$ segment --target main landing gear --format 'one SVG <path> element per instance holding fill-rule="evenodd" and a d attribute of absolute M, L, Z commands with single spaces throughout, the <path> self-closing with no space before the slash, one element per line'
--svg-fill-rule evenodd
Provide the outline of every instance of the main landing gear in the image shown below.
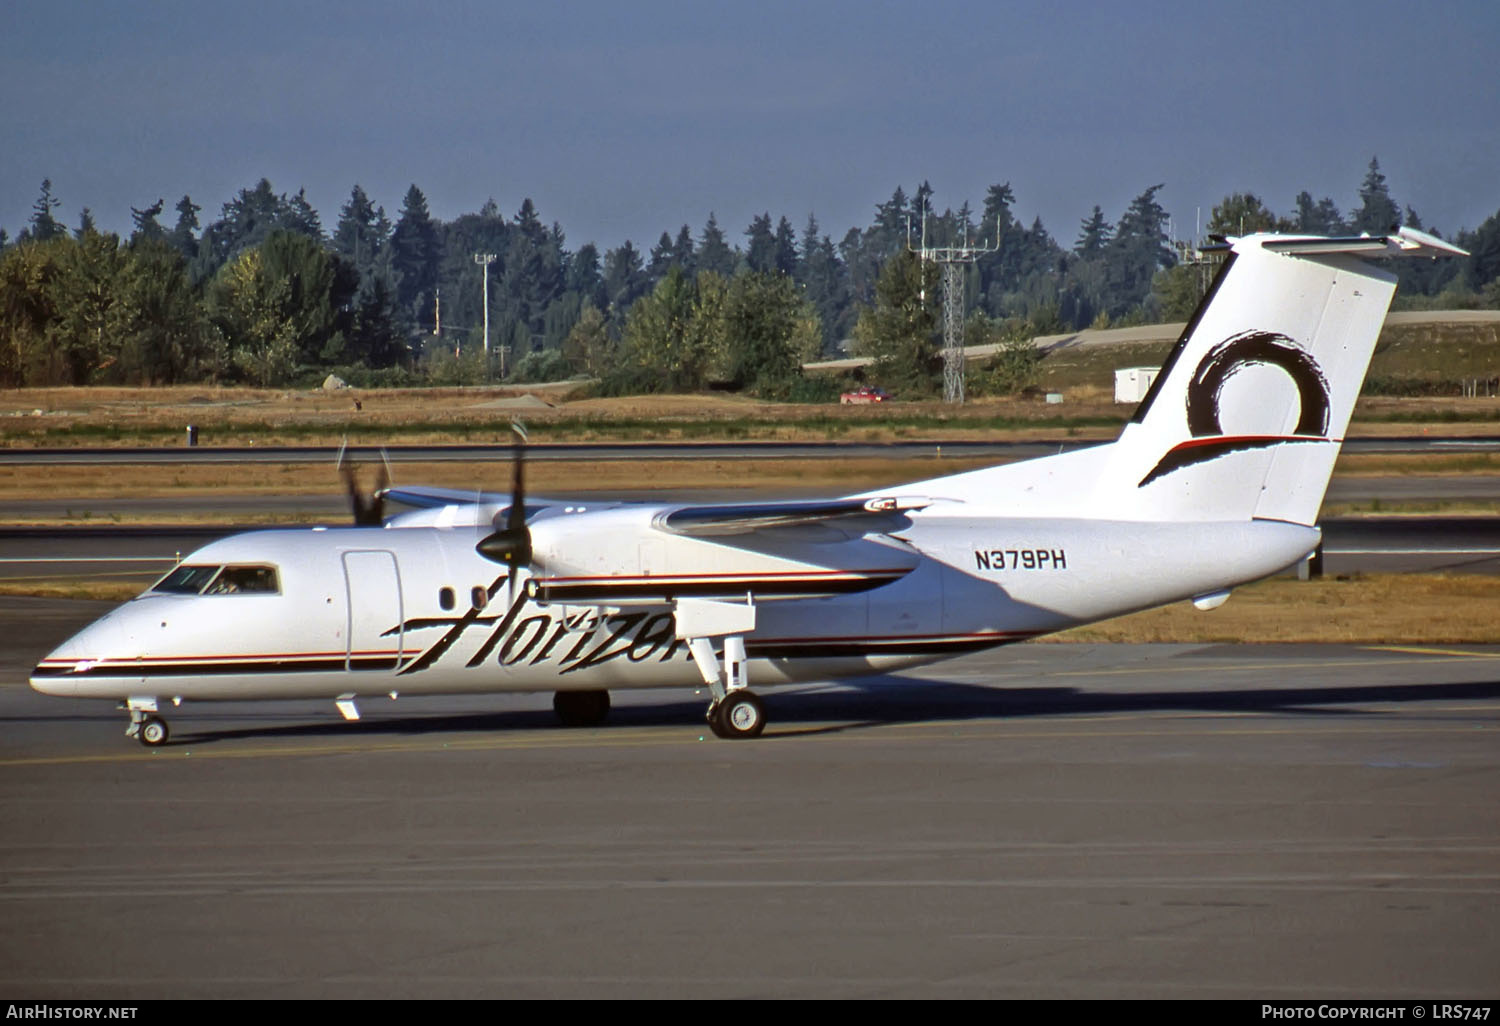
<path fill-rule="evenodd" d="M 765 728 L 766 716 L 760 699 L 748 689 L 747 662 L 743 635 L 731 635 L 724 638 L 722 660 L 709 638 L 693 638 L 689 640 L 689 647 L 712 698 L 707 714 L 707 722 L 715 735 L 724 739 L 754 738 L 760 736 Z"/>
<path fill-rule="evenodd" d="M 764 730 L 766 718 L 760 699 L 748 690 L 748 664 L 745 637 L 755 630 L 757 612 L 752 597 L 747 594 L 745 603 L 739 603 L 690 598 L 678 599 L 675 609 L 675 638 L 686 642 L 703 681 L 713 696 L 707 714 L 707 722 L 715 735 L 726 739 L 759 737 Z"/>
<path fill-rule="evenodd" d="M 761 701 L 755 694 L 745 689 L 741 688 L 726 693 L 723 698 L 712 701 L 707 714 L 707 721 L 715 736 L 727 739 L 759 737 L 764 730 L 766 719 Z"/>

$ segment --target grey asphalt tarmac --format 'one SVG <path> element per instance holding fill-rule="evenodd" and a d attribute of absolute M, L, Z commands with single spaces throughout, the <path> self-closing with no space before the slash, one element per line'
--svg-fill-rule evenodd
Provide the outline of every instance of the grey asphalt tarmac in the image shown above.
<path fill-rule="evenodd" d="M 37 696 L 21 683 L 34 660 L 102 605 L 0 598 L 0 909 L 0 992 L 32 998 L 273 997 L 890 997 L 1493 998 L 1500 959 L 1500 646 L 1021 646 L 865 682 L 766 691 L 769 731 L 757 742 L 717 741 L 701 727 L 702 699 L 686 691 L 617 693 L 612 724 L 587 731 L 554 727 L 546 696 L 486 696 L 370 704 L 354 725 L 320 702 L 185 706 L 171 712 L 175 743 L 153 752 L 123 738 L 124 716 L 108 705 Z"/>

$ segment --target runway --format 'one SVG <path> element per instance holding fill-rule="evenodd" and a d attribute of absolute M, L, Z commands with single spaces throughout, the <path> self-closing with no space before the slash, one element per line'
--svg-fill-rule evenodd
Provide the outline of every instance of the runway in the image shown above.
<path fill-rule="evenodd" d="M 38 696 L 19 682 L 49 645 L 101 610 L 98 604 L 0 598 L 0 807 L 8 824 L 0 839 L 0 989 L 32 998 L 279 997 L 913 997 L 1492 998 L 1500 956 L 1500 744 L 1500 647 L 1024 645 L 856 684 L 766 691 L 770 728 L 758 742 L 717 741 L 701 725 L 702 699 L 687 691 L 617 693 L 614 722 L 592 731 L 553 727 L 546 695 L 369 703 L 364 722 L 347 724 L 321 702 L 186 706 L 171 712 L 175 743 L 153 752 L 123 738 L 124 716 L 108 706 Z"/>

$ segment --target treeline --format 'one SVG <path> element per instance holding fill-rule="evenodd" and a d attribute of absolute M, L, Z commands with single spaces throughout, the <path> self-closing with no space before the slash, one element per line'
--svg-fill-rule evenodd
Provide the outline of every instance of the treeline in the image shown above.
<path fill-rule="evenodd" d="M 1113 222 L 1095 205 L 1069 247 L 1056 241 L 1038 219 L 1022 223 L 1009 184 L 991 186 L 980 209 L 936 210 L 926 182 L 909 196 L 899 187 L 865 228 L 850 228 L 836 243 L 810 215 L 799 232 L 786 216 L 761 215 L 732 240 L 712 214 L 697 233 L 685 224 L 642 253 L 630 240 L 603 253 L 591 242 L 570 251 L 561 224 L 546 225 L 529 199 L 509 218 L 492 201 L 447 223 L 432 217 L 421 189 L 410 187 L 394 220 L 356 185 L 330 232 L 302 193 L 282 195 L 265 179 L 223 204 L 218 219 L 201 224 L 202 208 L 185 195 L 166 219 L 164 199 L 132 211 L 133 230 L 127 240 L 98 230 L 87 207 L 71 231 L 56 217 L 60 203 L 46 181 L 26 227 L 13 243 L 0 229 L 0 384 L 13 385 L 219 381 L 271 386 L 316 381 L 331 370 L 358 384 L 442 384 L 593 376 L 613 392 L 722 388 L 810 398 L 821 387 L 801 379 L 802 362 L 852 349 L 877 357 L 871 379 L 907 394 L 930 392 L 939 379 L 941 293 L 936 268 L 911 256 L 910 247 L 972 245 L 987 250 L 965 267 L 966 341 L 1003 343 L 1000 358 L 973 371 L 974 392 L 1023 388 L 1035 361 L 1026 342 L 1041 332 L 1184 318 L 1201 295 L 1208 274 L 1171 240 L 1157 185 L 1144 190 Z M 1373 159 L 1349 214 L 1303 191 L 1284 215 L 1249 193 L 1229 196 L 1213 211 L 1208 232 L 1235 235 L 1262 230 L 1380 234 L 1399 223 L 1422 227 L 1416 211 L 1396 205 Z M 1500 220 L 1500 214 L 1455 238 L 1473 257 L 1400 269 L 1406 305 L 1500 306 Z M 489 350 L 484 345 L 485 268 L 488 272 Z"/>

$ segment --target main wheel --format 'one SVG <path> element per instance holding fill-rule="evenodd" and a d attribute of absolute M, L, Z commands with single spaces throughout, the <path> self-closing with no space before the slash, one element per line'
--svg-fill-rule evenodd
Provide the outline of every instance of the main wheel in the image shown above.
<path fill-rule="evenodd" d="M 710 723 L 717 735 L 726 738 L 752 738 L 760 736 L 765 726 L 765 716 L 762 704 L 757 696 L 746 690 L 739 690 L 730 693 L 718 706 Z"/>
<path fill-rule="evenodd" d="M 723 705 L 716 702 L 710 706 L 705 718 L 713 734 L 721 739 L 731 736 L 726 733 L 722 718 Z"/>
<path fill-rule="evenodd" d="M 596 726 L 603 723 L 611 710 L 608 690 L 590 690 L 588 691 L 559 691 L 554 694 L 553 708 L 563 726 L 576 727 Z"/>
<path fill-rule="evenodd" d="M 142 720 L 138 734 L 139 739 L 143 745 L 150 747 L 157 747 L 165 744 L 169 736 L 169 729 L 165 720 L 155 716 L 148 716 Z"/>

